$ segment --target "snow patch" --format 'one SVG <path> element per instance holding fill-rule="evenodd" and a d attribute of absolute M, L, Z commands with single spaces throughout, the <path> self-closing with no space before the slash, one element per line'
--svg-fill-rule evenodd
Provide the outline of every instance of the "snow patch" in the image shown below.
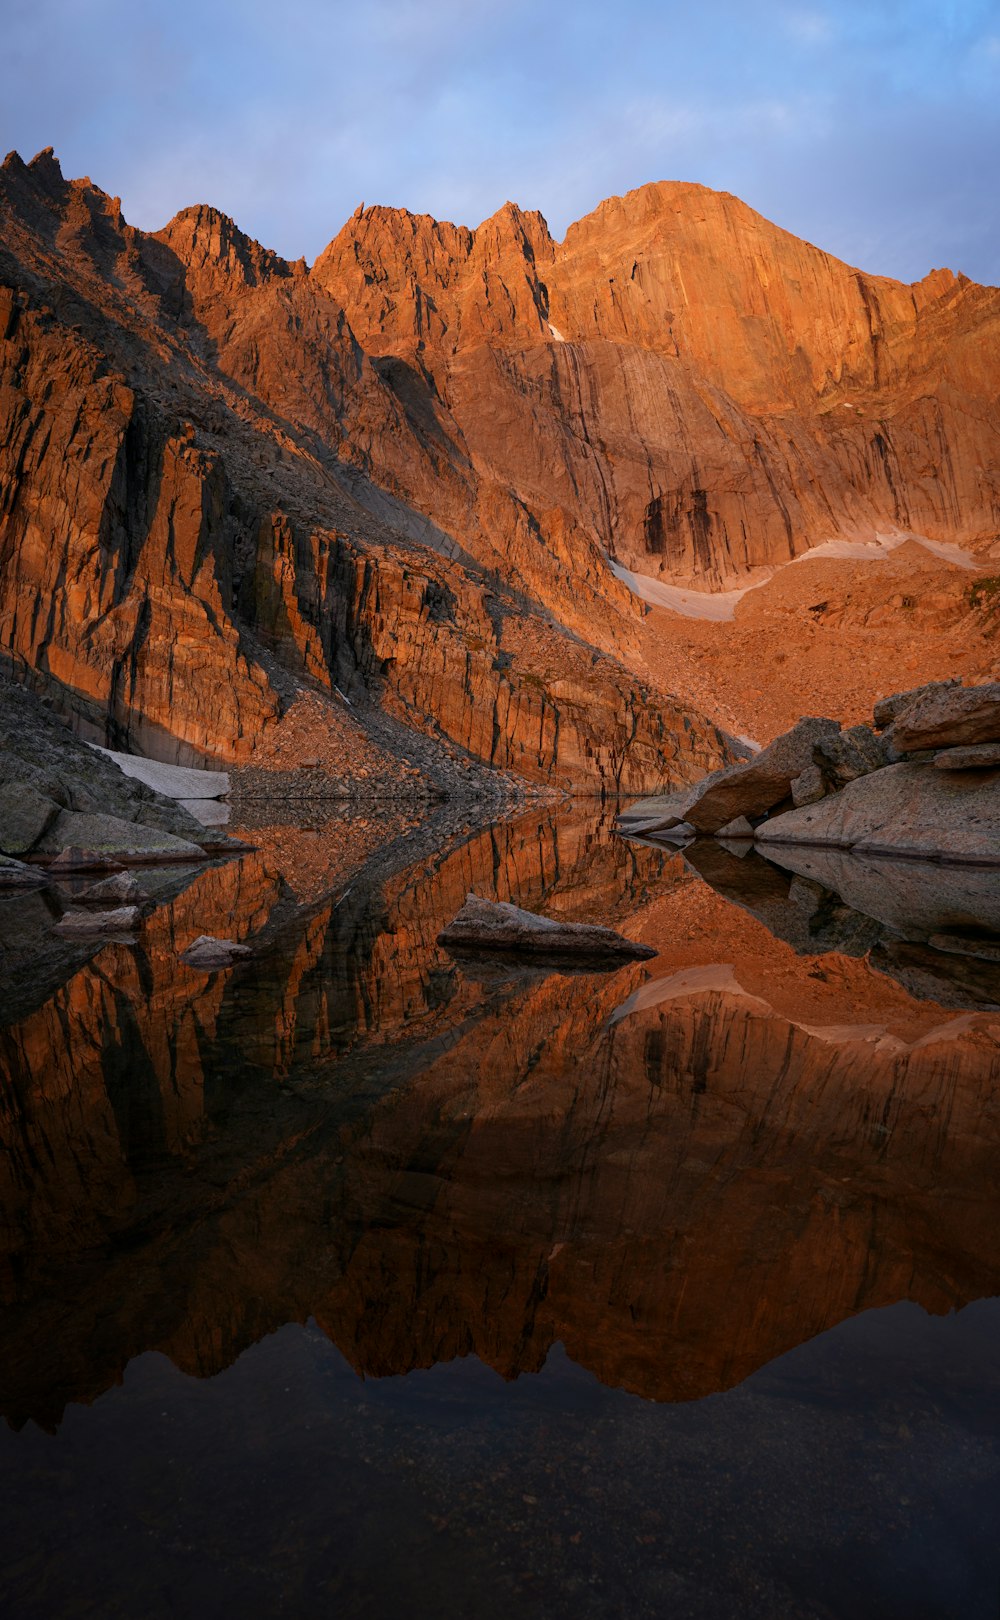
<path fill-rule="evenodd" d="M 910 540 L 941 560 L 967 570 L 974 570 L 979 566 L 971 553 L 958 545 L 935 541 L 913 533 L 895 531 L 888 534 L 878 534 L 873 541 L 854 541 L 834 539 L 816 546 L 777 568 L 761 570 L 752 583 L 737 589 L 726 591 L 699 591 L 671 585 L 653 576 L 630 570 L 621 564 L 609 559 L 611 570 L 636 596 L 652 605 L 664 607 L 683 617 L 720 622 L 733 620 L 738 603 L 751 591 L 761 588 L 785 569 L 820 558 L 833 558 L 856 561 L 881 561 Z"/>
<path fill-rule="evenodd" d="M 206 799 L 219 799 L 228 794 L 230 785 L 228 773 L 210 771 L 178 766 L 110 750 L 95 744 L 90 744 L 95 750 L 113 761 L 125 775 L 137 780 L 171 798 L 179 800 Z"/>

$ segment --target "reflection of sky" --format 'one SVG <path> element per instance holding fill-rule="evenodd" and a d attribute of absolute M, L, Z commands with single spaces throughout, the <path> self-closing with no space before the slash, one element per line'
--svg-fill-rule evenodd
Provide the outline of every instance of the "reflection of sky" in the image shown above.
<path fill-rule="evenodd" d="M 474 225 L 508 198 L 541 209 L 557 235 L 604 197 L 656 178 L 692 179 L 738 194 L 770 218 L 863 267 L 912 279 L 943 263 L 985 281 L 1000 282 L 1000 236 L 996 176 L 1000 144 L 1000 0 L 680 0 L 278 0 L 173 0 L 169 6 L 120 0 L 6 0 L 0 61 L 0 144 L 26 156 L 53 144 L 68 175 L 86 174 L 122 199 L 127 218 L 153 229 L 188 202 L 213 201 L 255 236 L 289 256 L 315 256 L 361 200 L 397 204 Z"/>

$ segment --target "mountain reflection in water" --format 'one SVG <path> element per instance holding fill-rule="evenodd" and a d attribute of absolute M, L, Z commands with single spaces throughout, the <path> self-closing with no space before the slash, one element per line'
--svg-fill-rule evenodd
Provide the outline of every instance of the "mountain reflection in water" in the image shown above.
<path fill-rule="evenodd" d="M 557 1353 L 607 1385 L 664 1403 L 712 1396 L 857 1313 L 907 1300 L 938 1314 L 1000 1293 L 1000 1015 L 969 981 L 936 1003 L 874 958 L 886 925 L 840 905 L 835 951 L 829 949 L 830 894 L 815 880 L 705 846 L 700 875 L 684 857 L 614 838 L 608 817 L 560 809 L 454 838 L 408 865 L 342 874 L 332 893 L 303 906 L 279 835 L 241 861 L 201 870 L 152 912 L 139 944 L 107 943 L 54 987 L 51 957 L 30 1008 L 20 976 L 15 1020 L 2 1029 L 0 1407 L 12 1425 L 57 1429 L 68 1402 L 95 1402 L 144 1352 L 159 1351 L 183 1372 L 205 1380 L 285 1325 L 315 1322 L 350 1366 L 366 1376 L 400 1375 L 473 1355 L 507 1379 L 540 1372 Z M 659 959 L 600 974 L 450 957 L 434 940 L 470 890 L 570 919 L 607 922 L 660 947 Z M 254 939 L 253 957 L 211 976 L 180 965 L 177 953 L 200 932 Z M 35 895 L 3 901 L 6 940 L 47 939 Z"/>

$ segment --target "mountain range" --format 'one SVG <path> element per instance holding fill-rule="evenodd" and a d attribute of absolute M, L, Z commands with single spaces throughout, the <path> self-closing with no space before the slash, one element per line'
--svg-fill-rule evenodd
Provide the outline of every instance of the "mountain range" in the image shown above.
<path fill-rule="evenodd" d="M 509 203 L 474 231 L 394 208 L 360 207 L 311 267 L 279 257 L 208 205 L 185 209 L 155 234 L 128 225 L 118 202 L 85 180 L 65 181 L 51 150 L 27 164 L 11 152 L 0 171 L 0 647 L 29 682 L 96 740 L 184 763 L 266 764 L 300 695 L 327 709 L 345 774 L 373 748 L 386 771 L 496 770 L 541 786 L 635 794 L 689 780 L 740 752 L 727 728 L 746 723 L 737 688 L 761 691 L 790 646 L 813 658 L 815 623 L 827 623 L 829 665 L 861 610 L 853 554 L 866 544 L 909 541 L 905 567 L 930 569 L 926 592 L 863 605 L 872 687 L 892 681 L 903 645 L 918 674 L 979 672 L 993 663 L 994 556 L 1000 555 L 1000 291 L 938 269 L 911 286 L 855 270 L 771 224 L 734 197 L 692 184 L 656 183 L 605 202 L 555 242 L 542 216 Z M 821 603 L 798 600 L 750 654 L 741 608 L 705 654 L 719 675 L 694 674 L 685 628 L 744 588 L 809 575 L 786 566 L 820 547 L 843 569 Z M 667 610 L 679 590 L 688 619 Z"/>

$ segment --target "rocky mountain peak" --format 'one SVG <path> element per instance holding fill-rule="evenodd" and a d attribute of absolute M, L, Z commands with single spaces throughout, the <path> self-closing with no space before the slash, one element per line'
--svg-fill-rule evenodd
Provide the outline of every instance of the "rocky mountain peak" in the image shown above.
<path fill-rule="evenodd" d="M 210 205 L 197 204 L 181 209 L 163 229 L 153 234 L 156 240 L 169 247 L 185 267 L 196 274 L 206 272 L 226 283 L 247 286 L 257 286 L 275 277 L 290 277 L 293 271 L 286 260 L 246 235 L 229 216 Z"/>

